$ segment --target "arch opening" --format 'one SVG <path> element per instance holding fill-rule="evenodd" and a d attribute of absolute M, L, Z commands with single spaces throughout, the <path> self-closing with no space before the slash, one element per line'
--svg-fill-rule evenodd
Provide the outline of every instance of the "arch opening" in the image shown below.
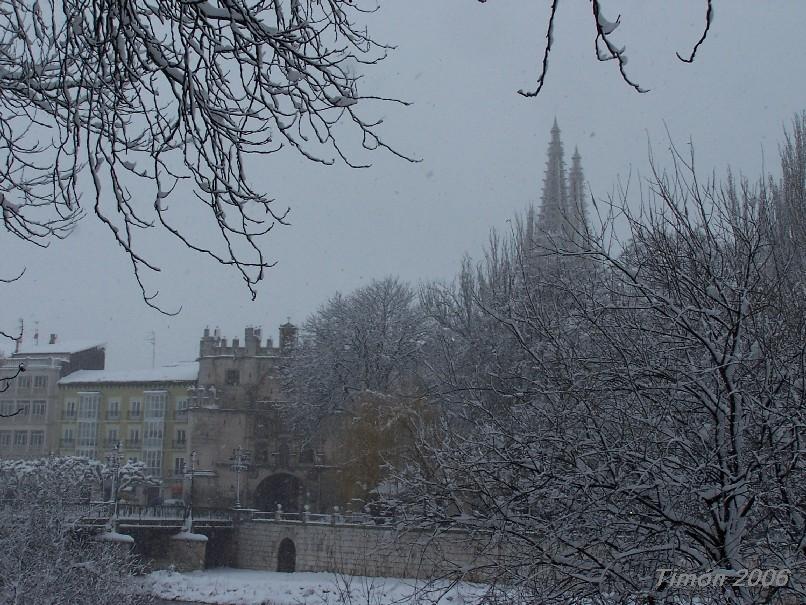
<path fill-rule="evenodd" d="M 289 538 L 285 538 L 279 543 L 277 558 L 277 571 L 282 572 L 291 573 L 295 571 L 296 563 L 296 550 L 294 542 Z"/>
<path fill-rule="evenodd" d="M 267 476 L 257 487 L 254 494 L 254 505 L 257 509 L 270 512 L 276 512 L 278 504 L 282 506 L 283 512 L 294 513 L 299 513 L 301 509 L 300 501 L 302 490 L 302 482 L 296 476 L 284 473 Z"/>

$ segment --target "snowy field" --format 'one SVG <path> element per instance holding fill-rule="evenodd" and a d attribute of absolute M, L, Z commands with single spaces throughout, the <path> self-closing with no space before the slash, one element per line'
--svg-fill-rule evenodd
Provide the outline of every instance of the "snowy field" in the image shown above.
<path fill-rule="evenodd" d="M 476 605 L 480 603 L 488 587 L 482 585 L 465 583 L 454 586 L 429 587 L 430 591 L 424 591 L 422 583 L 415 580 L 384 578 L 372 578 L 308 572 L 286 573 L 220 568 L 201 572 L 179 573 L 167 571 L 153 572 L 144 579 L 144 588 L 156 597 L 166 600 L 187 601 L 226 605 L 327 605 L 350 604 L 381 605 L 403 604 Z"/>

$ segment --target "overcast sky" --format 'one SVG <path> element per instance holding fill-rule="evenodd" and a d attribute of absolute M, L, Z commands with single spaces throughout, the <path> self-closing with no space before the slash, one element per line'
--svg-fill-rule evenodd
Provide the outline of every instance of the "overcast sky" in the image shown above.
<path fill-rule="evenodd" d="M 116 248 L 110 235 L 87 219 L 69 239 L 43 251 L 0 240 L 5 277 L 27 266 L 24 280 L 3 288 L 0 327 L 10 332 L 23 317 L 29 338 L 37 321 L 41 338 L 54 331 L 63 339 L 91 338 L 107 343 L 107 368 L 118 369 L 151 366 L 150 330 L 157 334 L 157 364 L 195 359 L 202 328 L 219 326 L 226 337 L 243 336 L 244 325 L 259 325 L 276 340 L 276 327 L 288 318 L 299 323 L 336 291 L 346 292 L 390 273 L 411 281 L 452 278 L 464 253 L 478 257 L 491 227 L 506 228 L 505 220 L 539 197 L 549 133 L 554 116 L 558 119 L 567 155 L 578 145 L 592 194 L 604 197 L 620 177 L 646 170 L 648 141 L 661 162 L 665 161 L 666 127 L 679 144 L 693 139 L 700 170 L 722 174 L 728 165 L 752 177 L 761 174 L 762 162 L 777 175 L 777 151 L 785 124 L 806 106 L 806 81 L 804 77 L 806 1 L 720 1 L 710 36 L 692 66 L 676 60 L 675 51 L 687 52 L 701 33 L 705 1 L 601 2 L 609 19 L 623 13 L 616 41 L 627 46 L 629 74 L 652 92 L 640 96 L 621 81 L 613 62 L 599 63 L 593 53 L 593 25 L 587 0 L 561 1 L 546 87 L 537 99 L 524 99 L 515 91 L 533 86 L 543 46 L 548 3 L 531 0 L 400 0 L 383 2 L 380 12 L 369 19 L 372 34 L 399 47 L 388 60 L 366 73 L 362 90 L 413 101 L 411 108 L 393 105 L 371 108 L 367 115 L 384 115 L 386 141 L 423 160 L 413 165 L 387 154 L 373 154 L 374 167 L 364 170 L 313 165 L 289 153 L 261 159 L 255 180 L 282 203 L 291 206 L 291 226 L 276 230 L 265 249 L 278 264 L 261 285 L 255 303 L 236 275 L 166 240 L 156 242 L 151 252 L 161 260 L 165 275 L 148 283 L 160 287 L 160 302 L 167 308 L 183 307 L 178 317 L 164 317 L 143 304 L 125 258 Z"/>

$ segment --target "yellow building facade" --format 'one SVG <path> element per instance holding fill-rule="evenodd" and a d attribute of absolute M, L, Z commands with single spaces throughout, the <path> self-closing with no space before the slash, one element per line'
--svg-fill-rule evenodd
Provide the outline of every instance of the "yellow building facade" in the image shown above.
<path fill-rule="evenodd" d="M 163 483 L 161 487 L 152 489 L 147 496 L 150 502 L 178 503 L 183 497 L 183 482 L 185 466 L 190 460 L 188 418 L 189 393 L 195 387 L 198 374 L 198 363 L 190 362 L 157 368 L 131 371 L 80 370 L 61 379 L 58 384 L 60 414 L 58 428 L 59 441 L 56 450 L 60 455 L 74 455 L 103 460 L 114 452 L 117 445 L 124 460 L 143 461 L 146 466 L 146 472 Z"/>

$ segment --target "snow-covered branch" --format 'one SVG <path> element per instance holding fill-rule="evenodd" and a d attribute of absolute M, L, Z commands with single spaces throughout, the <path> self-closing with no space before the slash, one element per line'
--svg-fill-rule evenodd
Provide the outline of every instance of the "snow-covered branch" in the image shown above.
<path fill-rule="evenodd" d="M 352 159 L 351 148 L 384 149 L 398 155 L 378 133 L 379 120 L 367 116 L 377 102 L 391 101 L 361 89 L 356 69 L 381 62 L 391 48 L 374 40 L 360 23 L 361 15 L 378 7 L 362 1 L 273 0 L 171 1 L 11 0 L 0 13 L 0 208 L 4 229 L 21 239 L 40 246 L 69 235 L 86 212 L 95 215 L 129 259 L 146 303 L 159 307 L 144 280 L 147 272 L 161 269 L 144 244 L 146 231 L 157 227 L 189 248 L 239 272 L 253 296 L 270 263 L 260 244 L 276 225 L 286 223 L 288 209 L 280 206 L 252 180 L 250 158 L 261 158 L 289 147 L 314 162 L 366 165 L 364 158 Z M 191 226 L 206 222 L 215 230 L 218 240 Z"/>

